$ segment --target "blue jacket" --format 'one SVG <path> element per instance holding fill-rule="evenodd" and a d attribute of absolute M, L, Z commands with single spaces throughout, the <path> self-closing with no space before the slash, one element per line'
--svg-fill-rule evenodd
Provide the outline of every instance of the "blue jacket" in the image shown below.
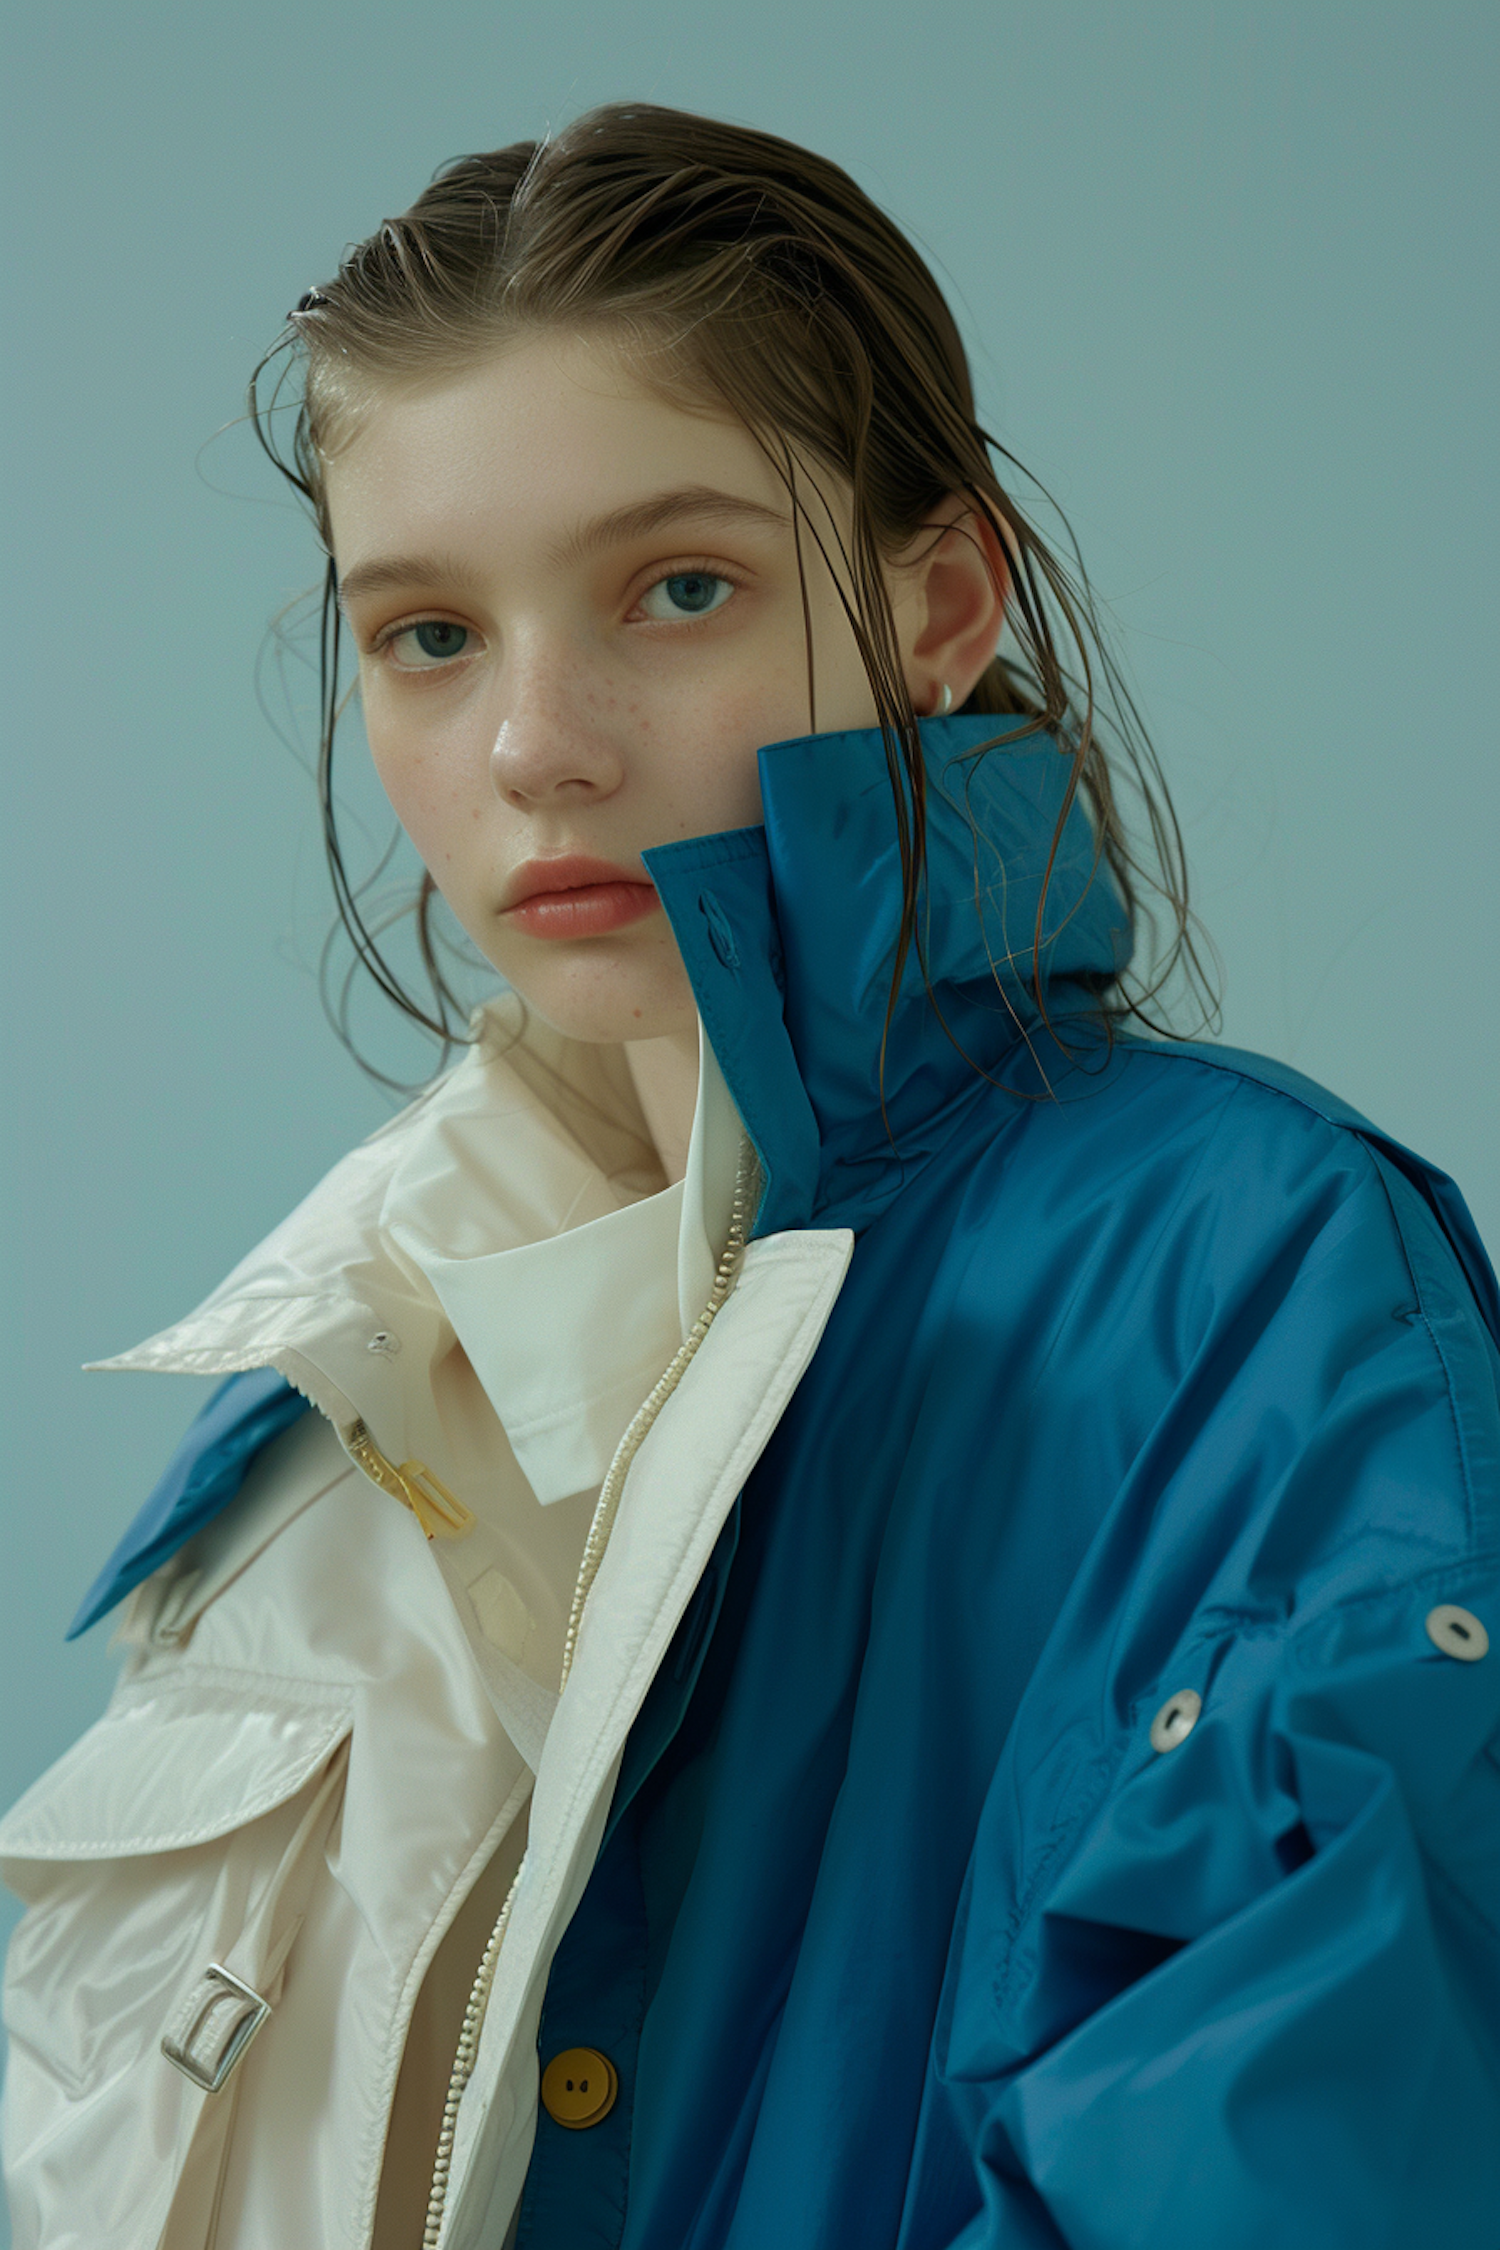
<path fill-rule="evenodd" d="M 1275 2236 L 1285 2250 L 1397 2250 L 1500 2236 L 1500 1645 L 1500 1539 L 1500 1304 L 1484 1254 L 1453 1185 L 1297 1074 L 1229 1050 L 1097 1039 L 1073 1008 L 1079 979 L 1125 957 L 1123 918 L 1075 814 L 1054 879 L 1043 958 L 1060 1045 L 1027 998 L 1031 929 L 1064 763 L 1033 742 L 973 767 L 970 802 L 995 852 L 976 856 L 952 757 L 1006 724 L 963 716 L 926 729 L 933 793 L 927 964 L 945 1031 L 910 963 L 879 1071 L 897 866 L 879 735 L 821 736 L 762 752 L 765 825 L 648 854 L 711 1039 L 767 1178 L 755 1228 L 852 1226 L 856 1255 L 819 1349 L 736 1509 L 631 1738 L 596 1871 L 551 1971 L 541 2048 L 600 2047 L 620 2071 L 616 2108 L 588 2132 L 540 2119 L 517 2250 L 1230 2250 Z M 224 1386 L 80 1614 L 79 1629 L 231 1497 L 250 1457 L 300 1404 L 267 1374 Z"/>

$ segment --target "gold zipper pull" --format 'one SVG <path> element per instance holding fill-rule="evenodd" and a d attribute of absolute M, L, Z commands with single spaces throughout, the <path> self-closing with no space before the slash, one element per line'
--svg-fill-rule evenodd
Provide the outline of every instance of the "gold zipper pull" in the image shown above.
<path fill-rule="evenodd" d="M 363 1420 L 355 1420 L 341 1435 L 345 1448 L 371 1481 L 407 1506 L 415 1516 L 427 1538 L 462 1536 L 473 1528 L 477 1519 L 424 1463 L 411 1459 L 396 1467 L 376 1447 Z"/>
<path fill-rule="evenodd" d="M 461 1537 L 474 1527 L 476 1518 L 429 1469 L 419 1461 L 410 1460 L 403 1463 L 397 1473 L 403 1482 L 403 1494 L 428 1536 Z"/>

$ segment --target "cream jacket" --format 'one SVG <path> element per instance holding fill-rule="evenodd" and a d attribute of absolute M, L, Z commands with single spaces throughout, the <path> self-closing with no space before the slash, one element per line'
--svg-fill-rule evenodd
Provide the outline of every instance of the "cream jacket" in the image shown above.
<path fill-rule="evenodd" d="M 563 1648 L 584 1542 L 611 1454 L 705 1303 L 726 1238 L 741 1128 L 706 1043 L 686 1182 L 666 1187 L 619 1049 L 583 1048 L 515 1018 L 502 1001 L 478 1018 L 479 1044 L 436 1087 L 351 1153 L 191 1316 L 108 1365 L 214 1374 L 274 1365 L 316 1406 L 259 1455 L 238 1500 L 135 1592 L 122 1622 L 123 1674 L 107 1712 L 0 1824 L 4 1879 L 28 1902 L 8 1963 L 9 2074 L 3 2139 L 19 2250 L 382 2249 L 497 2250 L 511 2225 L 529 2159 L 537 2103 L 537 2028 L 548 1968 L 598 1851 L 625 1739 L 734 1501 L 816 1348 L 853 1250 L 848 1230 L 782 1233 L 749 1246 L 726 1301 L 636 1453 L 560 1697 Z M 512 1884 L 504 1934 L 456 2121 L 445 2193 L 432 2199 L 433 2154 L 475 1973 Z M 217 2092 L 205 2092 L 162 2052 L 257 2018 L 270 2005 Z M 393 1464 L 427 1471 L 407 1484 L 458 1500 L 463 1533 L 375 1482 Z M 253 1997 L 206 1976 L 214 1963 Z"/>

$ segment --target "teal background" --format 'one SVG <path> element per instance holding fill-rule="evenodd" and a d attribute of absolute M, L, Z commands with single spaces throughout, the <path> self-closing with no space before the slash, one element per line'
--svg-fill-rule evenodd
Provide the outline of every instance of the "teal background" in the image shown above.
<path fill-rule="evenodd" d="M 1495 103 L 1500 16 L 1491 6 L 949 0 L 886 10 L 814 0 L 662 7 L 267 3 L 248 10 L 51 0 L 11 28 L 5 145 L 7 232 L 5 926 L 5 1546 L 0 1799 L 7 1801 L 98 1712 L 113 1672 L 105 1627 L 65 1650 L 71 1609 L 209 1386 L 78 1372 L 186 1311 L 393 1102 L 359 1075 L 323 1019 L 315 970 L 329 909 L 310 780 L 313 674 L 264 646 L 267 621 L 315 577 L 313 540 L 238 420 L 247 372 L 297 296 L 453 154 L 534 135 L 601 99 L 641 97 L 734 117 L 811 144 L 846 165 L 936 262 L 971 347 L 985 419 L 1067 508 L 1176 793 L 1203 918 L 1224 960 L 1224 1036 L 1307 1070 L 1455 1173 L 1493 1247 L 1500 1238 L 1496 969 L 1500 791 L 1491 691 L 1496 635 Z M 387 833 L 352 722 L 343 744 L 349 833 L 375 860 Z M 428 1052 L 361 999 L 355 1026 L 386 1068 L 420 1078 Z"/>

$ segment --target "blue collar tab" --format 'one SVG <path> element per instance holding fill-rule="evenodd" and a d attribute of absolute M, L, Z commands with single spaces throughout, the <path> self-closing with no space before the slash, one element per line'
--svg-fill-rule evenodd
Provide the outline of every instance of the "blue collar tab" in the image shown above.
<path fill-rule="evenodd" d="M 644 854 L 685 961 L 708 1037 L 761 1162 L 765 1183 L 755 1234 L 806 1225 L 866 1225 L 948 1130 L 955 1104 L 970 1099 L 993 1069 L 1038 1020 L 1031 988 L 1038 905 L 1072 766 L 1051 735 L 1033 733 L 1007 747 L 1023 718 L 963 713 L 921 725 L 927 782 L 927 870 L 920 911 L 931 999 L 914 948 L 908 955 L 887 1033 L 886 1016 L 902 895 L 897 827 L 883 738 L 878 728 L 796 738 L 759 751 L 764 825 L 665 845 Z M 1072 803 L 1053 858 L 1040 955 L 1051 1012 L 1053 985 L 1121 971 L 1131 955 L 1130 921 L 1080 802 Z M 1056 994 L 1060 1012 L 1078 1004 L 1076 989 Z"/>

